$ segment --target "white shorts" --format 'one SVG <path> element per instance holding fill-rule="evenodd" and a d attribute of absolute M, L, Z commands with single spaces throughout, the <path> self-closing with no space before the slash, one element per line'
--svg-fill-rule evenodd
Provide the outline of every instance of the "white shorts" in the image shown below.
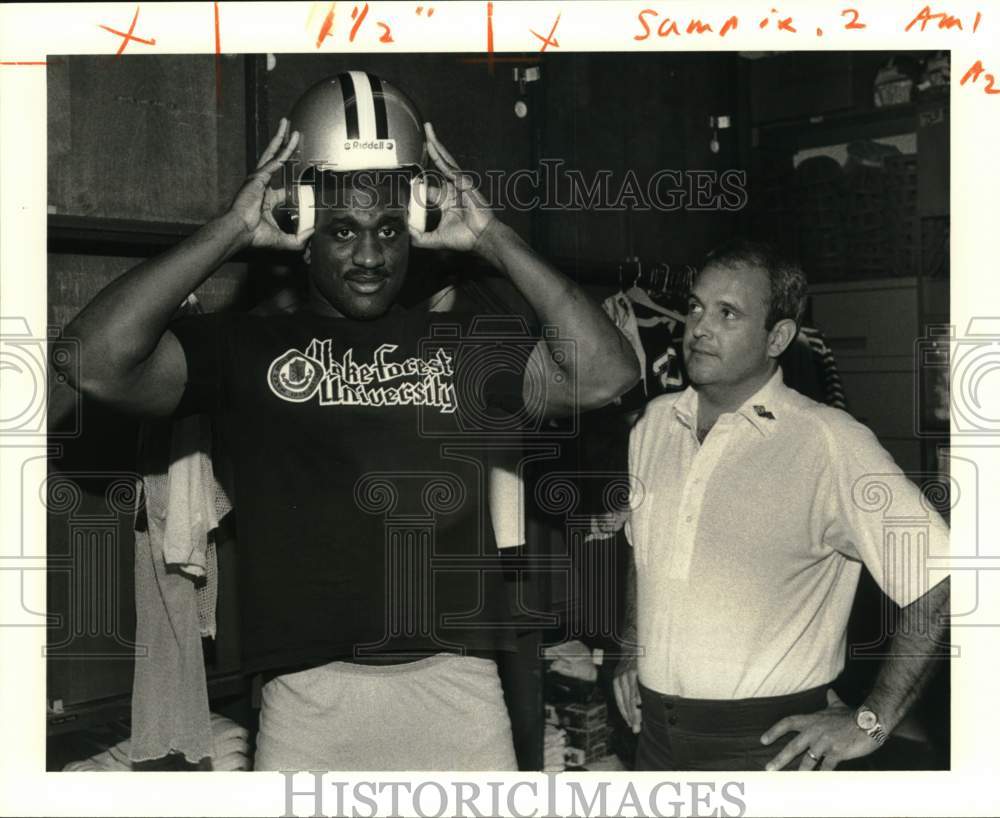
<path fill-rule="evenodd" d="M 417 661 L 394 665 L 366 665 L 338 662 L 274 678 L 263 689 L 254 770 L 358 770 L 377 771 L 518 770 L 509 719 L 495 662 L 483 658 L 440 654 Z"/>

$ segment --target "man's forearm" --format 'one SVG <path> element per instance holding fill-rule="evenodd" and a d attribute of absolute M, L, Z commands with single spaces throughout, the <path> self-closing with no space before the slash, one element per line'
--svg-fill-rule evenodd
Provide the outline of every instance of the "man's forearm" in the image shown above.
<path fill-rule="evenodd" d="M 245 226 L 239 217 L 228 214 L 210 222 L 162 255 L 137 265 L 100 291 L 67 327 L 65 334 L 79 342 L 79 366 L 67 366 L 64 371 L 69 377 L 78 370 L 82 384 L 119 378 L 141 363 L 151 354 L 183 299 L 211 275 L 215 269 L 246 244 L 248 236 Z"/>
<path fill-rule="evenodd" d="M 480 238 L 477 250 L 491 264 L 506 273 L 531 306 L 543 324 L 559 327 L 560 337 L 574 341 L 576 354 L 560 365 L 575 382 L 581 396 L 594 396 L 597 402 L 611 400 L 640 378 L 637 359 L 629 343 L 599 307 L 588 298 L 581 288 L 543 259 L 509 227 L 495 219 Z"/>
<path fill-rule="evenodd" d="M 950 580 L 947 578 L 901 611 L 897 631 L 890 643 L 888 658 L 884 661 L 871 692 L 865 702 L 877 714 L 886 731 L 891 732 L 903 718 L 926 684 L 938 660 L 946 656 L 945 641 L 950 594 Z"/>

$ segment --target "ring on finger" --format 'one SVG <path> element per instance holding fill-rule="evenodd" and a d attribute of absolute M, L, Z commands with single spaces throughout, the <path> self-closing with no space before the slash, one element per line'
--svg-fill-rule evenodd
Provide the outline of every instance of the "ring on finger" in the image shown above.
<path fill-rule="evenodd" d="M 816 755 L 809 749 L 807 749 L 806 752 L 809 757 L 815 762 L 819 762 L 821 757 Z"/>

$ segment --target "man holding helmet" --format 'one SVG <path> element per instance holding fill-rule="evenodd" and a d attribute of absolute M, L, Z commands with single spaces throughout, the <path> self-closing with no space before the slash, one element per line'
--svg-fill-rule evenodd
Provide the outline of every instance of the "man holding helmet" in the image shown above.
<path fill-rule="evenodd" d="M 514 645 L 483 485 L 483 448 L 495 434 L 542 418 L 600 406 L 630 387 L 640 376 L 632 348 L 596 306 L 494 216 L 403 93 L 373 75 L 352 70 L 311 87 L 281 126 L 227 211 L 168 252 L 137 266 L 101 291 L 66 330 L 79 340 L 79 390 L 120 410 L 155 417 L 210 411 L 232 465 L 238 541 L 243 669 L 273 677 L 264 687 L 256 769 L 516 769 L 509 726 L 493 655 Z M 410 246 L 473 252 L 510 278 L 554 337 L 487 337 L 473 316 L 406 310 L 394 303 L 406 276 Z M 308 267 L 308 303 L 291 315 L 216 314 L 171 321 L 177 305 L 235 253 L 250 246 L 304 252 Z M 272 211 L 284 203 L 298 219 L 295 234 L 282 230 Z M 443 182 L 431 195 L 422 175 L 428 154 Z M 288 191 L 268 186 L 284 169 Z"/>

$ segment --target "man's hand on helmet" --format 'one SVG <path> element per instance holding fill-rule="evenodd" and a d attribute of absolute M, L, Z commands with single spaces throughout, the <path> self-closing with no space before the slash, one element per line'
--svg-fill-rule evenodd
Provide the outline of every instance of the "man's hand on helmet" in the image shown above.
<path fill-rule="evenodd" d="M 230 208 L 231 212 L 239 216 L 246 228 L 248 236 L 248 244 L 253 247 L 293 250 L 303 250 L 314 231 L 310 229 L 296 235 L 283 232 L 274 220 L 273 209 L 284 200 L 283 191 L 270 188 L 269 183 L 274 173 L 280 171 L 284 162 L 291 156 L 299 140 L 299 132 L 292 132 L 285 142 L 289 122 L 282 118 L 277 132 L 262 154 L 254 172 L 250 174 L 236 195 Z"/>
<path fill-rule="evenodd" d="M 463 251 L 474 250 L 480 238 L 495 218 L 484 197 L 475 189 L 471 177 L 463 172 L 452 156 L 437 138 L 432 125 L 426 122 L 425 130 L 429 155 L 443 178 L 443 188 L 430 193 L 428 187 L 424 186 L 425 195 L 436 196 L 436 200 L 424 203 L 438 206 L 441 211 L 441 219 L 437 228 L 427 233 L 411 226 L 410 231 L 414 246 L 433 249 L 449 249 Z"/>

